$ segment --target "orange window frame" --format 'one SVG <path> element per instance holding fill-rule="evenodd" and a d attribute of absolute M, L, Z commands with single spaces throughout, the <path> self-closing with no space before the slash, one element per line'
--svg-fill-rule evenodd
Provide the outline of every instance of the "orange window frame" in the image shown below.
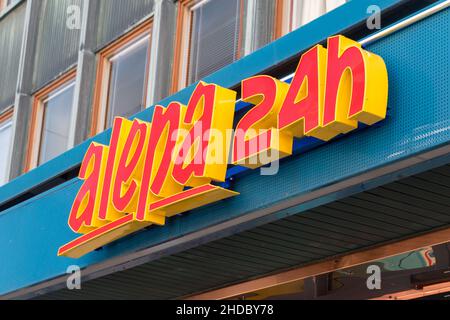
<path fill-rule="evenodd" d="M 275 0 L 275 11 L 274 32 L 273 41 L 285 35 L 291 31 L 292 27 L 293 12 L 292 9 L 293 4 L 293 0 Z"/>
<path fill-rule="evenodd" d="M 25 160 L 24 172 L 26 173 L 37 166 L 41 143 L 42 135 L 42 129 L 44 114 L 44 101 L 54 92 L 75 80 L 77 69 L 72 69 L 64 75 L 51 83 L 39 91 L 33 96 L 32 109 L 32 116 L 30 126 L 28 141 L 28 147 Z"/>
<path fill-rule="evenodd" d="M 176 32 L 174 49 L 174 65 L 172 77 L 171 93 L 175 93 L 182 89 L 188 85 L 188 79 L 190 55 L 192 48 L 192 8 L 205 0 L 180 0 L 178 4 L 178 11 Z M 236 51 L 236 55 L 238 59 L 241 58 L 241 51 L 243 43 L 243 24 L 244 4 L 244 0 L 240 0 L 240 19 L 238 43 Z"/>
<path fill-rule="evenodd" d="M 147 33 L 149 34 L 149 42 L 148 63 L 150 66 L 153 19 L 150 19 L 142 23 L 126 34 L 99 52 L 98 57 L 96 79 L 94 91 L 93 108 L 92 121 L 90 133 L 92 137 L 104 130 L 105 130 L 106 117 L 107 113 L 110 73 L 110 60 L 111 58 L 125 49 L 141 36 Z M 145 91 L 143 102 L 145 106 L 148 101 L 148 94 L 149 68 L 147 67 L 145 79 Z"/>
<path fill-rule="evenodd" d="M 7 6 L 7 0 L 0 0 L 0 12 L 4 10 Z"/>
<path fill-rule="evenodd" d="M 294 14 L 297 4 L 293 1 L 297 0 L 273 0 L 276 1 L 275 24 L 275 39 L 285 35 L 288 33 L 293 31 L 300 27 L 294 19 Z"/>
<path fill-rule="evenodd" d="M 11 121 L 12 123 L 12 119 L 14 114 L 14 106 L 12 106 L 8 108 L 4 112 L 0 113 L 0 127 L 6 122 Z M 7 152 L 11 152 L 11 150 L 9 147 Z M 7 176 L 7 181 L 9 180 Z M 14 137 L 13 138 L 14 140 Z"/>
<path fill-rule="evenodd" d="M 14 112 L 14 107 L 8 107 L 6 111 L 0 114 L 0 125 L 12 119 Z"/>

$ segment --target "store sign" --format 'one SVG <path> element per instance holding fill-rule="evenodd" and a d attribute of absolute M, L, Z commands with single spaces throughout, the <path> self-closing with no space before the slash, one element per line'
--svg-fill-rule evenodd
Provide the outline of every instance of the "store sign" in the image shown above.
<path fill-rule="evenodd" d="M 58 249 L 58 255 L 77 258 L 122 237 L 152 225 L 163 226 L 168 218 L 217 201 L 237 196 L 238 193 L 223 187 L 219 183 L 224 182 L 229 165 L 237 165 L 255 169 L 292 154 L 293 141 L 308 136 L 327 141 L 341 134 L 346 134 L 357 128 L 359 122 L 370 126 L 386 118 L 388 87 L 387 70 L 382 58 L 362 49 L 360 44 L 341 36 L 329 38 L 327 48 L 317 45 L 302 56 L 292 81 L 288 84 L 269 76 L 262 75 L 243 80 L 241 88 L 241 100 L 253 105 L 234 127 L 237 92 L 216 85 L 200 82 L 194 91 L 187 106 L 174 102 L 166 107 L 156 106 L 151 124 L 140 120 L 129 121 L 123 118 L 116 118 L 112 129 L 110 145 L 91 144 L 82 163 L 79 176 L 83 183 L 73 203 L 68 222 L 72 231 L 83 235 Z"/>

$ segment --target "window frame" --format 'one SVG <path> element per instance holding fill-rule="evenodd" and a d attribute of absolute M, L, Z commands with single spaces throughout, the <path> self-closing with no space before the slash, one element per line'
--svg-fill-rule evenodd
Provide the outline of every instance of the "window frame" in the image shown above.
<path fill-rule="evenodd" d="M 13 120 L 12 119 L 14 112 L 14 106 L 7 107 L 4 111 L 0 112 L 0 125 L 5 122 L 11 120 Z"/>
<path fill-rule="evenodd" d="M 3 185 L 0 181 L 0 188 L 4 185 L 8 183 L 8 181 L 10 181 L 9 177 L 10 171 L 10 163 L 8 163 L 12 160 L 10 158 L 12 150 L 12 146 L 14 139 L 14 105 L 5 109 L 4 111 L 0 112 L 0 127 L 5 124 L 5 123 L 10 121 L 12 130 L 10 143 L 8 147 L 8 151 L 7 157 L 9 158 L 7 162 L 6 175 L 7 179 Z"/>
<path fill-rule="evenodd" d="M 148 60 L 144 86 L 145 90 L 143 100 L 144 107 L 146 109 L 149 98 L 150 87 L 149 83 L 150 75 L 150 69 L 152 56 L 153 24 L 153 19 L 150 18 L 137 26 L 98 52 L 97 55 L 98 59 L 96 76 L 94 89 L 93 108 L 92 120 L 90 134 L 92 137 L 106 129 L 106 118 L 108 111 L 108 100 L 109 92 L 111 59 L 122 51 L 127 49 L 131 45 L 140 37 L 147 33 L 149 36 L 148 40 L 149 46 L 147 61 Z"/>
<path fill-rule="evenodd" d="M 189 62 L 192 49 L 192 9 L 209 0 L 178 0 L 178 13 L 176 27 L 174 51 L 174 58 L 171 89 L 171 93 L 173 94 L 188 86 Z M 236 53 L 237 60 L 242 58 L 242 48 L 244 45 L 244 23 L 243 23 L 245 4 L 245 0 L 239 0 L 240 12 L 240 21 L 238 43 Z"/>
<path fill-rule="evenodd" d="M 77 69 L 73 68 L 62 76 L 52 82 L 33 95 L 32 102 L 32 111 L 29 135 L 29 140 L 24 169 L 24 173 L 25 173 L 38 166 L 42 136 L 42 131 L 44 116 L 44 105 L 47 99 L 54 93 L 73 82 L 76 87 L 76 81 Z M 72 106 L 73 109 L 76 106 Z"/>

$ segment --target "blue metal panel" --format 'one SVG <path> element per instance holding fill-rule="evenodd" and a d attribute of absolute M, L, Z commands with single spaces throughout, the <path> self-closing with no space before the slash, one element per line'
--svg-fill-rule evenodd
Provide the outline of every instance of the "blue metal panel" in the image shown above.
<path fill-rule="evenodd" d="M 83 281 L 82 290 L 61 290 L 47 294 L 41 291 L 37 293 L 40 299 L 172 299 L 221 287 L 289 269 L 296 268 L 322 260 L 329 260 L 331 256 L 339 255 L 395 240 L 399 240 L 448 226 L 450 222 L 450 165 L 445 165 L 438 168 L 333 202 L 268 224 L 200 245 L 188 250 L 163 257 L 123 271 L 119 271 L 90 281 Z M 425 190 L 433 190 L 434 194 L 427 194 Z M 445 197 L 436 198 L 440 194 Z"/>
<path fill-rule="evenodd" d="M 392 115 L 382 127 L 369 128 L 323 147 L 285 161 L 277 176 L 262 176 L 256 171 L 235 182 L 233 189 L 242 194 L 238 197 L 197 210 L 184 216 L 171 218 L 164 228 L 155 227 L 114 243 L 79 260 L 56 258 L 56 250 L 60 245 L 73 239 L 74 235 L 69 229 L 66 222 L 71 203 L 80 184 L 76 179 L 7 210 L 0 217 L 0 239 L 2 258 L 0 266 L 0 294 L 10 292 L 63 274 L 67 265 L 75 263 L 83 267 L 120 255 L 136 251 L 251 212 L 309 192 L 323 186 L 449 143 L 450 139 L 449 118 L 450 111 L 448 78 L 449 74 L 448 37 L 440 37 L 449 33 L 448 9 L 442 12 L 368 46 L 369 50 L 381 55 L 387 63 L 390 76 L 390 106 Z M 245 77 L 247 70 L 255 70 L 255 65 L 263 66 L 262 57 L 255 55 L 255 60 L 244 59 L 239 72 L 239 77 Z M 50 175 L 63 166 L 56 161 L 33 173 L 36 181 Z M 1 190 L 1 199 L 6 199 L 27 185 L 19 179 Z M 296 43 L 298 33 L 294 33 L 287 43 L 282 39 L 269 47 L 280 54 Z M 212 78 L 207 80 L 227 86 L 235 81 L 231 75 L 218 79 Z M 186 101 L 189 89 L 176 96 L 176 100 Z M 265 63 L 277 61 L 270 52 L 266 52 Z M 72 154 L 82 156 L 83 146 Z M 354 8 L 361 8 L 356 0 L 346 6 L 356 3 Z M 236 69 L 233 64 L 226 73 Z M 107 133 L 101 137 L 107 141 Z M 329 29 L 328 23 L 322 28 Z"/>

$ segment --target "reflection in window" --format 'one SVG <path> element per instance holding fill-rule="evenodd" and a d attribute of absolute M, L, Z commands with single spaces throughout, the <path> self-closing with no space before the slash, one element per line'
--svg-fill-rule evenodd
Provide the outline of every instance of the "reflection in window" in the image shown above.
<path fill-rule="evenodd" d="M 190 42 L 190 48 L 188 74 L 188 84 L 195 82 L 231 63 L 238 59 L 240 42 L 241 16 L 242 5 L 240 0 L 211 0 L 209 1 L 202 1 L 191 7 L 190 12 L 190 25 L 191 29 Z"/>
<path fill-rule="evenodd" d="M 310 22 L 342 5 L 348 1 L 344 0 L 287 0 L 290 1 L 290 4 L 291 15 L 290 28 L 291 31 L 296 29 Z"/>
<path fill-rule="evenodd" d="M 8 166 L 7 168 L 8 160 L 8 155 L 9 155 L 8 151 L 11 143 L 12 129 L 12 123 L 11 119 L 7 119 L 9 120 L 0 123 L 0 145 L 2 149 L 2 152 L 0 152 L 0 186 L 4 185 L 8 180 Z"/>
<path fill-rule="evenodd" d="M 149 34 L 146 34 L 124 50 L 113 56 L 109 59 L 110 67 L 110 73 L 106 127 L 112 126 L 114 117 L 120 116 L 128 118 L 142 110 L 145 106 L 147 79 L 147 72 L 149 60 L 149 53 L 150 47 Z"/>
<path fill-rule="evenodd" d="M 66 151 L 68 148 L 69 128 L 70 128 L 74 91 L 74 82 L 71 83 L 51 95 L 43 101 L 43 116 L 40 147 L 39 152 L 39 157 L 38 166 L 52 159 Z"/>
<path fill-rule="evenodd" d="M 421 249 L 409 252 L 369 263 L 333 272 L 332 275 L 331 290 L 337 290 L 341 288 L 356 287 L 357 285 L 364 286 L 368 276 L 368 271 L 369 266 L 377 266 L 386 281 L 388 280 L 395 284 L 395 277 L 399 274 L 405 273 L 412 274 L 417 270 L 417 272 L 424 271 L 428 269 L 437 268 L 437 259 L 433 247 L 426 247 Z"/>
<path fill-rule="evenodd" d="M 291 282 L 275 284 L 264 289 L 243 293 L 228 300 L 275 300 L 279 299 L 296 300 L 302 300 L 317 299 L 322 300 L 373 299 L 383 297 L 395 297 L 401 299 L 414 299 L 436 293 L 431 290 L 435 285 L 440 291 L 450 298 L 450 242 L 438 245 L 421 248 L 375 261 L 338 270 L 303 279 L 292 279 Z M 378 282 L 380 284 L 379 288 L 370 287 Z M 379 270 L 377 274 L 372 270 Z"/>

